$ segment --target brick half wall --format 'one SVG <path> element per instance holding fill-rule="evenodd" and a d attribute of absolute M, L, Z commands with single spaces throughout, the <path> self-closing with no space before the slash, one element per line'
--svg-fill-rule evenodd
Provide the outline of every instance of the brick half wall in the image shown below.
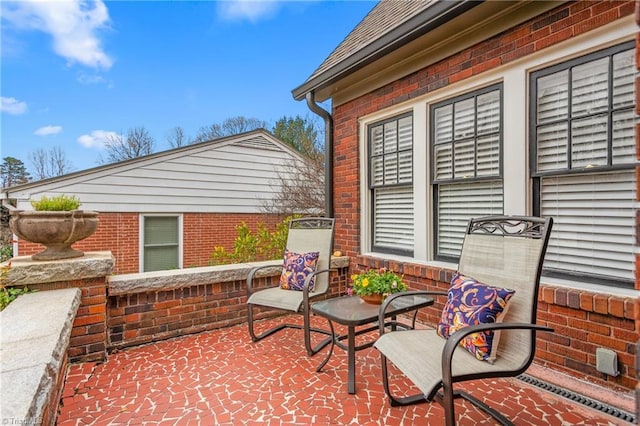
<path fill-rule="evenodd" d="M 554 329 L 553 333 L 538 333 L 537 340 L 535 363 L 588 382 L 607 387 L 632 390 L 636 387 L 635 349 L 638 336 L 635 327 L 634 298 L 609 296 L 586 291 L 545 285 L 543 279 L 538 298 L 537 323 Z M 392 261 L 368 256 L 352 257 L 351 271 L 356 271 L 383 267 L 402 275 L 410 288 L 415 290 L 448 291 L 455 270 L 403 262 Z M 597 371 L 595 358 L 596 348 L 610 349 L 617 354 L 620 375 L 613 377 Z M 432 325 L 438 322 L 446 300 L 440 298 L 433 306 L 420 311 L 419 320 Z"/>

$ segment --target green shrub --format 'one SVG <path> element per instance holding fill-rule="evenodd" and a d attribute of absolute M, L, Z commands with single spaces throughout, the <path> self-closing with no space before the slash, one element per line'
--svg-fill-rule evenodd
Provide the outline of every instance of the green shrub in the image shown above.
<path fill-rule="evenodd" d="M 235 227 L 237 234 L 234 244 L 234 250 L 229 252 L 223 246 L 215 246 L 212 254 L 210 264 L 215 265 L 239 263 L 276 259 L 284 255 L 288 233 L 289 223 L 294 217 L 287 217 L 281 222 L 277 224 L 274 231 L 270 232 L 264 223 L 259 223 L 256 232 L 252 233 L 247 224 L 243 222 Z"/>
<path fill-rule="evenodd" d="M 28 293 L 32 291 L 26 287 L 22 288 L 6 287 L 5 282 L 6 276 L 9 271 L 11 267 L 10 263 L 0 268 L 0 311 L 1 311 L 14 300 L 19 296 Z"/>
<path fill-rule="evenodd" d="M 51 197 L 44 196 L 39 200 L 35 201 L 31 201 L 31 204 L 36 211 L 66 211 L 77 210 L 81 204 L 80 200 L 75 196 L 70 196 L 63 194 Z"/>
<path fill-rule="evenodd" d="M 13 257 L 13 245 L 11 244 L 4 244 L 0 246 L 0 262 L 3 262 Z"/>

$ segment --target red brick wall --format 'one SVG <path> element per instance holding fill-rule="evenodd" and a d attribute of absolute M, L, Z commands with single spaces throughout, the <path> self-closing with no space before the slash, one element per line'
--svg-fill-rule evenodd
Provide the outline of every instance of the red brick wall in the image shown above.
<path fill-rule="evenodd" d="M 640 115 L 640 77 L 636 77 L 635 88 L 636 115 Z M 635 259 L 636 271 L 635 288 L 640 290 L 640 255 L 636 254 Z M 636 126 L 635 138 L 636 146 L 636 157 L 640 162 L 640 122 Z M 636 330 L 640 330 L 640 298 L 635 300 L 635 319 Z M 640 418 L 640 383 L 638 383 L 635 390 L 636 398 L 636 418 Z M 640 341 L 636 341 L 636 379 L 640 379 L 640 360 L 637 355 L 640 350 Z M 640 202 L 640 165 L 636 169 L 636 200 Z M 640 244 L 640 210 L 636 214 L 636 245 Z M 635 5 L 635 16 L 637 25 L 640 26 L 640 1 L 636 0 Z M 636 47 L 636 67 L 640 71 L 640 53 Z M 636 46 L 640 46 L 640 31 L 636 36 Z"/>
<path fill-rule="evenodd" d="M 81 292 L 81 302 L 75 317 L 71 333 L 70 344 L 67 354 L 71 362 L 101 361 L 106 358 L 106 316 L 107 312 L 106 308 L 107 292 L 105 277 L 77 280 L 38 284 L 29 284 L 29 290 L 43 291 L 67 288 L 79 288 Z"/>
<path fill-rule="evenodd" d="M 408 263 L 386 262 L 360 256 L 359 236 L 360 232 L 358 118 L 423 95 L 429 92 L 521 58 L 634 13 L 635 1 L 595 2 L 570 2 L 417 72 L 344 104 L 334 107 L 334 200 L 336 224 L 335 248 L 351 257 L 351 269 L 385 266 L 404 275 L 412 288 L 447 290 L 452 271 Z M 538 316 L 540 322 L 556 329 L 557 333 L 540 335 L 537 356 L 538 361 L 558 370 L 579 377 L 588 377 L 590 381 L 633 389 L 636 383 L 635 358 L 635 344 L 638 338 L 632 299 L 617 298 L 581 291 L 550 287 L 542 285 Z M 618 377 L 609 377 L 595 370 L 595 347 L 604 347 L 614 350 L 618 355 L 621 373 Z M 423 318 L 428 321 L 437 320 L 442 306 L 435 305 Z M 640 159 L 640 141 L 638 150 Z"/>
<path fill-rule="evenodd" d="M 538 362 L 561 372 L 586 379 L 590 382 L 605 386 L 619 387 L 631 390 L 636 386 L 635 347 L 638 336 L 635 327 L 634 300 L 592 293 L 585 291 L 542 286 L 539 295 L 538 314 L 538 323 L 553 328 L 554 333 L 542 333 L 538 335 L 536 356 Z M 403 275 L 410 288 L 420 290 L 432 290 L 447 291 L 454 271 L 449 269 L 432 267 L 404 262 L 390 261 L 364 256 L 359 256 L 351 260 L 351 268 L 357 270 L 384 267 Z M 613 350 L 618 354 L 620 376 L 614 377 L 595 371 L 595 354 L 597 346 Z M 429 324 L 438 323 L 445 300 L 439 300 L 431 307 L 420 311 L 419 319 Z"/>
<path fill-rule="evenodd" d="M 581 1 L 564 5 L 543 14 L 506 32 L 460 52 L 433 65 L 351 101 L 334 108 L 334 203 L 336 223 L 336 234 L 335 247 L 348 256 L 355 256 L 359 251 L 359 204 L 358 118 L 425 94 L 431 91 L 479 74 L 500 65 L 508 63 L 555 44 L 617 20 L 634 12 L 634 1 L 623 1 L 603 2 Z"/>
<path fill-rule="evenodd" d="M 276 223 L 281 221 L 282 217 L 273 215 L 261 214 L 244 214 L 184 213 L 183 218 L 183 267 L 207 266 L 214 246 L 221 245 L 228 249 L 232 249 L 236 234 L 235 226 L 245 221 L 252 230 L 256 229 L 259 222 L 265 223 L 270 229 L 274 229 Z M 100 223 L 95 234 L 84 240 L 77 242 L 73 247 L 79 250 L 88 251 L 111 251 L 116 260 L 114 274 L 122 274 L 139 272 L 139 213 L 99 213 Z M 19 255 L 30 255 L 45 249 L 41 245 L 24 241 L 19 241 Z"/>
<path fill-rule="evenodd" d="M 110 350 L 147 343 L 168 338 L 220 328 L 247 322 L 246 284 L 244 280 L 219 283 L 214 283 L 176 289 L 123 295 L 113 295 L 108 298 L 108 344 Z M 346 267 L 331 273 L 331 284 L 328 298 L 344 294 L 348 275 Z M 258 279 L 256 289 L 272 284 L 272 277 Z M 282 311 L 263 311 L 257 318 L 275 314 L 282 314 Z"/>

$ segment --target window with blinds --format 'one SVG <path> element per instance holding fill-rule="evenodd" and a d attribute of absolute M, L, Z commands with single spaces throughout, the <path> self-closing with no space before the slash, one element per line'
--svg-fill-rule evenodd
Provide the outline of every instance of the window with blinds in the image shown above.
<path fill-rule="evenodd" d="M 531 166 L 534 183 L 534 204 L 536 214 L 554 217 L 554 225 L 545 260 L 545 273 L 569 278 L 576 278 L 615 285 L 632 286 L 634 278 L 634 258 L 633 253 L 635 229 L 635 138 L 634 43 L 629 42 L 533 73 L 531 77 L 531 109 L 533 116 L 531 120 L 532 159 Z"/>
<path fill-rule="evenodd" d="M 369 188 L 371 192 L 372 208 L 372 250 L 382 252 L 412 255 L 414 241 L 413 220 L 413 121 L 411 113 L 373 124 L 368 129 Z"/>
<path fill-rule="evenodd" d="M 179 216 L 143 216 L 143 272 L 174 269 L 179 268 L 179 252 L 180 248 L 179 237 Z"/>
<path fill-rule="evenodd" d="M 495 85 L 436 104 L 431 109 L 432 174 L 435 202 L 435 244 L 436 258 L 444 260 L 456 260 L 459 255 L 465 230 L 469 219 L 473 217 L 503 213 L 502 144 L 502 85 Z"/>

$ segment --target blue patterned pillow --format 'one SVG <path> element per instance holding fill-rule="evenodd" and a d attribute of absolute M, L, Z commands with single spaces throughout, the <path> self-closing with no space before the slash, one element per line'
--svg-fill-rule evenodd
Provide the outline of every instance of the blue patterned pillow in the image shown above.
<path fill-rule="evenodd" d="M 298 253 L 292 252 L 286 249 L 284 258 L 283 271 L 280 280 L 280 287 L 284 289 L 302 291 L 304 287 L 304 283 L 308 275 L 315 272 L 317 261 L 319 256 L 319 252 Z M 310 280 L 309 287 L 309 291 L 313 291 L 315 283 L 315 276 Z"/>
<path fill-rule="evenodd" d="M 492 287 L 479 282 L 472 278 L 456 273 L 452 279 L 446 303 L 436 330 L 441 337 L 447 338 L 460 329 L 470 325 L 500 322 L 508 301 L 516 291 L 508 289 Z M 491 331 L 473 333 L 462 339 L 460 344 L 478 359 L 491 362 L 495 360 L 499 337 L 499 333 Z"/>

